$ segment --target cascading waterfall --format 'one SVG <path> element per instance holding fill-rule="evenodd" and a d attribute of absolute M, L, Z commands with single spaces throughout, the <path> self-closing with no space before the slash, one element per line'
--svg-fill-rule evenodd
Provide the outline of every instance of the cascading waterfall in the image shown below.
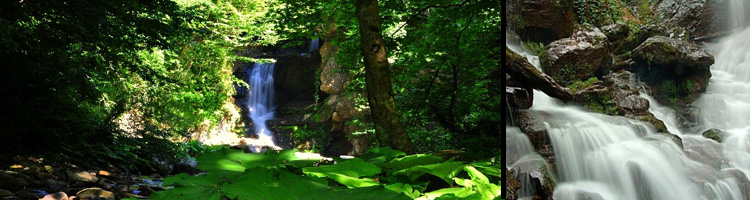
<path fill-rule="evenodd" d="M 267 129 L 265 121 L 274 117 L 274 106 L 273 102 L 274 90 L 274 83 L 273 74 L 275 63 L 255 63 L 254 67 L 248 72 L 249 81 L 247 81 L 250 87 L 247 103 L 249 115 L 252 120 L 255 131 L 259 138 L 260 142 L 269 146 L 274 146 L 272 133 Z"/>
<path fill-rule="evenodd" d="M 578 107 L 566 105 L 535 89 L 533 106 L 529 109 L 534 112 L 545 112 L 547 117 L 543 122 L 547 129 L 555 154 L 558 183 L 553 195 L 553 199 L 613 199 L 617 200 L 656 199 L 668 200 L 675 199 L 744 199 L 739 186 L 739 179 L 733 176 L 731 169 L 719 169 L 695 160 L 681 149 L 668 135 L 658 133 L 651 127 L 639 121 L 587 112 Z M 513 169 L 519 169 L 520 163 L 537 158 L 534 153 L 528 153 L 527 144 L 518 144 L 506 150 L 506 158 L 512 159 L 514 163 L 506 163 Z M 510 133 L 505 142 L 524 143 L 523 137 L 517 135 L 516 127 L 505 128 Z M 508 43 L 509 48 L 526 56 L 531 63 L 539 68 L 539 59 Z M 700 142 L 711 142 L 701 138 Z M 523 187 L 519 194 L 523 195 Z M 518 177 L 523 182 L 525 178 Z"/>
<path fill-rule="evenodd" d="M 319 49 L 319 45 L 320 39 L 318 38 L 314 39 L 313 39 L 310 44 L 309 51 L 307 52 L 312 52 L 318 49 Z"/>

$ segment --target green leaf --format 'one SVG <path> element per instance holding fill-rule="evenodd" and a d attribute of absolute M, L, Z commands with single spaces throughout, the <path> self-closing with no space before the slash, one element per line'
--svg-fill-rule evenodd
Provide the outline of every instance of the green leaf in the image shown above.
<path fill-rule="evenodd" d="M 258 167 L 249 170 L 233 180 L 231 184 L 225 184 L 220 188 L 229 198 L 248 199 L 297 199 L 308 194 L 328 191 L 329 187 L 327 185 L 319 183 L 301 176 L 277 169 L 270 169 Z"/>
<path fill-rule="evenodd" d="M 353 158 L 339 163 L 340 164 L 322 166 L 318 167 L 309 167 L 303 168 L 303 173 L 318 176 L 327 176 L 333 174 L 338 174 L 358 178 L 362 176 L 369 176 L 381 173 L 381 169 L 375 165 L 370 163 L 365 162 L 361 159 L 357 158 Z"/>
<path fill-rule="evenodd" d="M 398 171 L 407 168 L 420 165 L 426 165 L 439 163 L 445 161 L 440 157 L 431 155 L 419 154 L 414 155 L 410 155 L 402 158 L 395 159 L 388 163 L 383 165 L 383 167 L 388 168 L 394 171 Z"/>
<path fill-rule="evenodd" d="M 217 176 L 206 175 L 192 176 L 183 173 L 175 176 L 166 178 L 164 181 L 164 185 L 172 185 L 176 186 L 172 189 L 156 192 L 149 198 L 156 200 L 164 199 L 165 200 L 177 199 L 198 200 L 204 199 L 211 200 L 217 200 L 221 199 L 221 195 L 219 193 L 218 186 L 223 182 L 221 178 Z"/>
<path fill-rule="evenodd" d="M 381 148 L 376 148 L 370 149 L 364 154 L 358 157 L 359 158 L 372 163 L 383 163 L 391 160 L 398 157 L 404 156 L 408 155 L 406 153 L 396 150 L 394 150 L 389 147 L 385 147 Z"/>
<path fill-rule="evenodd" d="M 360 179 L 361 176 L 370 176 L 381 173 L 381 169 L 373 164 L 365 162 L 358 158 L 351 159 L 339 163 L 339 164 L 316 167 L 309 167 L 303 168 L 303 173 L 306 174 L 321 177 L 328 177 L 350 188 L 361 187 L 367 187 L 380 184 L 371 179 L 367 178 Z"/>
<path fill-rule="evenodd" d="M 198 169 L 205 170 L 211 173 L 229 176 L 233 176 L 242 172 L 247 169 L 241 165 L 241 160 L 246 160 L 242 157 L 252 154 L 247 154 L 239 150 L 235 150 L 225 148 L 217 151 L 205 153 L 197 158 L 197 164 L 196 166 Z"/>
<path fill-rule="evenodd" d="M 464 171 L 468 172 L 468 173 L 472 180 L 478 181 L 484 183 L 489 183 L 489 179 L 475 168 L 471 166 L 465 166 L 464 169 Z"/>
<path fill-rule="evenodd" d="M 408 200 L 413 199 L 402 193 L 392 191 L 387 189 L 382 186 L 374 186 L 370 187 L 365 187 L 349 189 L 342 190 L 338 190 L 315 193 L 308 195 L 304 196 L 299 199 L 306 200 L 323 200 L 321 199 L 330 200 L 370 200 L 377 199 L 400 200 Z"/>
<path fill-rule="evenodd" d="M 425 174 L 430 174 L 442 179 L 448 184 L 452 184 L 454 182 L 450 179 L 455 176 L 456 172 L 461 169 L 465 165 L 461 162 L 455 161 L 450 161 L 442 163 L 427 165 L 417 166 L 409 168 L 394 172 L 394 175 L 403 175 L 408 177 L 412 180 L 415 180 L 421 176 Z"/>
<path fill-rule="evenodd" d="M 397 184 L 392 184 L 384 187 L 387 189 L 398 192 L 403 193 L 412 198 L 416 198 L 420 196 L 421 193 L 413 188 L 410 184 L 400 183 L 395 183 Z"/>
<path fill-rule="evenodd" d="M 469 199 L 465 197 L 469 197 L 472 196 L 472 199 L 481 199 L 481 196 L 475 196 L 473 195 L 477 193 L 476 192 L 471 190 L 471 188 L 443 188 L 445 189 L 441 189 L 427 193 L 425 193 L 425 195 L 421 197 L 416 199 L 417 200 L 421 200 L 436 199 L 444 195 L 447 195 L 446 198 L 449 197 L 448 199 Z"/>

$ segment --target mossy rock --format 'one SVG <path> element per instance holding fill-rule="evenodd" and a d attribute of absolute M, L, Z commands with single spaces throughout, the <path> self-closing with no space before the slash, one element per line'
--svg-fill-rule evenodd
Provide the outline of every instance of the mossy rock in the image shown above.
<path fill-rule="evenodd" d="M 721 130 L 717 129 L 711 129 L 704 131 L 701 135 L 706 138 L 716 141 L 720 143 L 723 141 L 723 138 L 725 134 L 725 132 Z"/>

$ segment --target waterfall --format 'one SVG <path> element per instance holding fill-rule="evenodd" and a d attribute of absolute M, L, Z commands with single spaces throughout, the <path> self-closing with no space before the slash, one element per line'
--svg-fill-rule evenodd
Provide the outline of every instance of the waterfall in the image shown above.
<path fill-rule="evenodd" d="M 252 120 L 255 131 L 261 142 L 270 146 L 274 146 L 272 133 L 267 129 L 265 121 L 274 117 L 274 106 L 273 102 L 274 90 L 274 83 L 273 74 L 275 63 L 255 63 L 253 68 L 248 73 L 249 80 L 247 81 L 250 87 L 247 103 L 249 115 Z"/>
<path fill-rule="evenodd" d="M 318 38 L 314 39 L 313 39 L 310 44 L 309 51 L 307 52 L 312 52 L 318 49 L 319 49 L 319 43 L 320 39 Z"/>
<path fill-rule="evenodd" d="M 750 27 L 742 27 L 747 23 L 745 7 L 748 2 L 744 0 L 731 0 L 730 18 L 731 28 L 737 31 L 722 39 L 716 44 L 709 47 L 709 51 L 715 56 L 715 63 L 711 68 L 712 75 L 707 90 L 698 100 L 695 104 L 699 109 L 700 124 L 704 129 L 717 128 L 729 133 L 724 136 L 722 153 L 729 161 L 730 166 L 740 169 L 746 175 L 750 175 Z"/>
<path fill-rule="evenodd" d="M 533 106 L 529 110 L 533 112 L 544 112 L 546 117 L 543 121 L 553 147 L 556 163 L 558 184 L 553 194 L 553 199 L 604 199 L 625 200 L 648 199 L 660 200 L 683 199 L 744 199 L 740 183 L 745 176 L 737 176 L 733 168 L 722 168 L 727 165 L 708 165 L 713 161 L 727 159 L 721 156 L 721 150 L 717 143 L 698 136 L 685 136 L 686 146 L 684 151 L 672 139 L 669 135 L 658 133 L 650 126 L 642 122 L 617 116 L 610 116 L 588 112 L 579 107 L 567 105 L 535 89 Z M 506 159 L 511 159 L 515 163 L 506 163 L 511 168 L 516 169 L 525 161 L 538 159 L 536 153 L 528 153 L 526 142 L 515 127 L 508 127 L 506 142 L 510 146 L 506 150 Z M 538 58 L 522 50 L 516 45 L 508 44 L 509 49 L 527 57 L 530 63 L 539 68 Z M 657 105 L 650 109 L 662 118 L 675 118 L 674 111 Z M 677 132 L 676 120 L 667 120 L 668 128 Z M 527 185 L 521 176 L 522 188 L 519 193 L 523 195 Z M 713 153 L 702 156 L 703 160 L 695 160 L 705 152 Z"/>

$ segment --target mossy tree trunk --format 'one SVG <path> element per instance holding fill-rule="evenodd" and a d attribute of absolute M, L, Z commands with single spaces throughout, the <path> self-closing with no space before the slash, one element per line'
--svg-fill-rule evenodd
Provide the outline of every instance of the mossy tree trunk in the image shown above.
<path fill-rule="evenodd" d="M 411 154 L 416 153 L 416 148 L 405 131 L 399 119 L 398 113 L 396 112 L 392 94 L 393 94 L 390 76 L 389 64 L 387 60 L 387 54 L 383 42 L 378 4 L 377 0 L 357 0 L 356 5 L 356 10 L 359 22 L 359 30 L 361 38 L 360 46 L 364 57 L 366 80 L 367 94 L 378 140 L 381 144 Z"/>

